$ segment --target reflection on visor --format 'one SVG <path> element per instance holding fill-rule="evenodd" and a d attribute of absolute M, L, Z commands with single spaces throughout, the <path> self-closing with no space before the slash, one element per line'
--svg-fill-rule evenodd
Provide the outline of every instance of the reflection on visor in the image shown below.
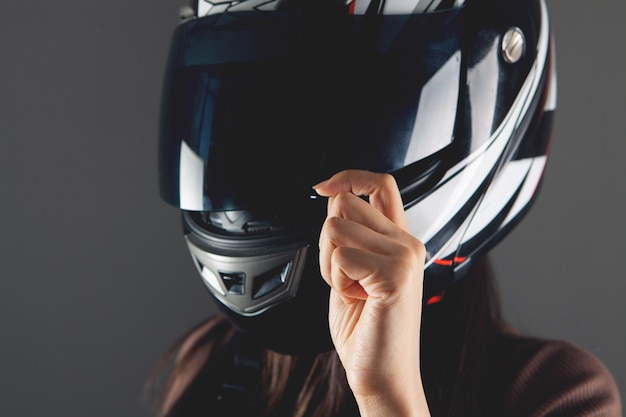
<path fill-rule="evenodd" d="M 393 173 L 408 165 L 430 157 L 451 143 L 456 116 L 461 66 L 460 40 L 462 25 L 462 9 L 425 15 L 366 16 L 340 15 L 328 17 L 321 26 L 319 17 L 310 20 L 303 13 L 268 13 L 248 12 L 221 14 L 198 19 L 180 26 L 175 34 L 163 96 L 159 165 L 161 194 L 166 201 L 185 210 L 207 211 L 255 208 L 265 204 L 283 205 L 308 198 L 311 185 L 341 170 L 351 168 Z"/>

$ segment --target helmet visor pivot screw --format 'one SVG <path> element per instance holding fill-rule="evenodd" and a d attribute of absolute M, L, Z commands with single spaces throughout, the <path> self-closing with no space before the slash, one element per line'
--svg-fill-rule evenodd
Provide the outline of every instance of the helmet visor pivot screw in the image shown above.
<path fill-rule="evenodd" d="M 507 30 L 502 39 L 502 43 L 501 45 L 504 61 L 510 64 L 516 63 L 524 56 L 526 47 L 526 39 L 521 29 L 517 27 L 512 27 Z"/>

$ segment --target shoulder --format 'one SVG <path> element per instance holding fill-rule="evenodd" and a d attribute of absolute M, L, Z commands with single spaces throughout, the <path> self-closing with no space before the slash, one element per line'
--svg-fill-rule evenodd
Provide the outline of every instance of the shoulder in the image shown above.
<path fill-rule="evenodd" d="M 528 337 L 513 333 L 506 333 L 498 343 L 494 366 L 494 383 L 499 384 L 502 392 L 504 416 L 595 416 L 622 417 L 620 395 L 613 377 L 603 363 L 590 352 L 570 342 Z"/>

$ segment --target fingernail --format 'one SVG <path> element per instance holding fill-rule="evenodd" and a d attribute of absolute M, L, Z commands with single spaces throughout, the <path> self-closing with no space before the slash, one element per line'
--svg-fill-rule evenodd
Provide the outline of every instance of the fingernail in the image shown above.
<path fill-rule="evenodd" d="M 312 186 L 313 189 L 316 190 L 319 188 L 322 188 L 328 181 L 329 180 L 325 180 L 317 184 Z"/>

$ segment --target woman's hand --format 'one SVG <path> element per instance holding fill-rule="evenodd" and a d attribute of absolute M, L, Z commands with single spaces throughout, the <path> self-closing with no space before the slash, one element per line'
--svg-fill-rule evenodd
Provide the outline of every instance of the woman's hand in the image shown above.
<path fill-rule="evenodd" d="M 325 280 L 331 287 L 329 321 L 333 342 L 346 371 L 349 384 L 356 398 L 362 416 L 425 416 L 429 415 L 421 381 L 419 353 L 423 275 L 425 252 L 423 244 L 409 233 L 399 192 L 392 175 L 350 170 L 341 172 L 313 187 L 319 195 L 329 197 L 327 217 L 320 236 L 320 269 Z M 368 202 L 358 196 L 368 196 Z"/>

